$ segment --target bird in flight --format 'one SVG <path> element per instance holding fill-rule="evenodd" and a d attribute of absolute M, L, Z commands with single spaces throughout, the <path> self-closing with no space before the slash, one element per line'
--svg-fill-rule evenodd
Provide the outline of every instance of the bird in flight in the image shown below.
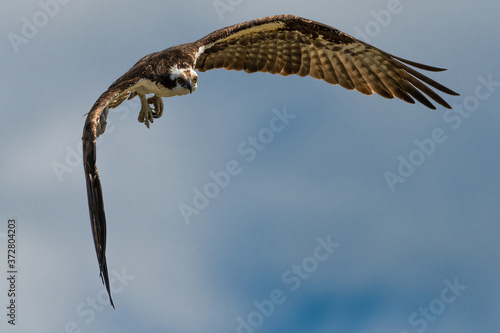
<path fill-rule="evenodd" d="M 108 111 L 117 107 L 124 101 L 138 96 L 141 102 L 138 121 L 149 127 L 154 120 L 161 117 L 164 107 L 162 98 L 190 94 L 198 88 L 198 76 L 196 70 L 200 72 L 220 68 L 248 72 L 267 72 L 272 74 L 308 76 L 369 95 L 375 93 L 389 99 L 396 97 L 413 104 L 417 101 L 429 108 L 436 109 L 429 98 L 446 108 L 452 107 L 430 87 L 450 95 L 459 95 L 409 66 L 433 72 L 445 70 L 401 58 L 383 51 L 325 24 L 291 15 L 278 15 L 249 21 L 217 30 L 194 42 L 180 45 L 147 55 L 141 59 L 128 71 L 113 83 L 96 101 L 87 116 L 83 132 L 83 159 L 87 190 L 90 218 L 101 278 L 106 288 L 113 308 L 106 259 L 106 223 L 102 190 L 96 163 L 96 138 L 105 132 Z"/>

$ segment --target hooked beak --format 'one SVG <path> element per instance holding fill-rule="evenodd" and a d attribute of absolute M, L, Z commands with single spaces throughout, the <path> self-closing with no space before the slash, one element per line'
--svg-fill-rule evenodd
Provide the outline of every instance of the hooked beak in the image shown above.
<path fill-rule="evenodd" d="M 186 88 L 189 89 L 190 93 L 190 95 L 193 91 L 192 86 L 190 82 L 187 82 L 186 84 Z"/>

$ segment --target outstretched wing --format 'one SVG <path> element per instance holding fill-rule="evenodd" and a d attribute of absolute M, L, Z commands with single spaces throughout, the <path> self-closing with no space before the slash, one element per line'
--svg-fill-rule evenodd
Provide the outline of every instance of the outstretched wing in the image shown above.
<path fill-rule="evenodd" d="M 111 297 L 108 273 L 105 253 L 106 249 L 106 222 L 101 184 L 96 163 L 96 138 L 105 131 L 106 119 L 109 108 L 115 108 L 131 94 L 126 90 L 139 81 L 141 77 L 134 77 L 127 80 L 117 80 L 107 91 L 103 93 L 95 103 L 87 115 L 82 138 L 83 142 L 83 161 L 86 180 L 89 210 L 92 230 L 100 271 L 101 278 L 106 287 L 110 300 L 111 305 L 115 307 Z"/>
<path fill-rule="evenodd" d="M 386 98 L 397 97 L 409 103 L 415 103 L 415 99 L 431 109 L 436 109 L 425 95 L 448 109 L 452 107 L 427 85 L 451 95 L 458 94 L 408 66 L 408 65 L 428 71 L 443 71 L 444 69 L 428 66 L 394 56 L 327 25 L 291 15 L 278 15 L 246 22 L 218 30 L 193 43 L 198 47 L 196 70 L 204 71 L 216 68 L 224 68 L 230 70 L 243 70 L 249 73 L 260 71 L 274 74 L 308 76 L 325 81 L 331 84 L 338 84 L 350 90 L 355 89 L 364 94 L 370 95 L 374 92 Z"/>

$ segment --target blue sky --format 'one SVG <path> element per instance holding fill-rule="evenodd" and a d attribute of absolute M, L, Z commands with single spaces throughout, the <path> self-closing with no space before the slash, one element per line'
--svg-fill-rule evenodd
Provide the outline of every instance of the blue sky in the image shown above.
<path fill-rule="evenodd" d="M 61 0 L 60 1 L 4 1 L 0 7 L 1 108 L 0 253 L 7 251 L 7 222 L 10 217 L 17 220 L 17 327 L 7 324 L 7 279 L 0 279 L 1 332 L 321 332 L 498 332 L 500 303 L 498 239 L 500 235 L 499 124 L 500 80 L 498 22 L 499 2 L 491 0 L 474 3 L 462 1 L 246 1 L 140 2 Z M 110 124 L 97 149 L 97 161 L 103 187 L 108 224 L 108 262 L 111 273 L 116 311 L 106 305 L 91 234 L 80 152 L 84 116 L 101 93 L 143 55 L 194 40 L 224 26 L 279 13 L 289 13 L 320 21 L 353 35 L 361 32 L 377 47 L 404 58 L 449 69 L 429 76 L 462 94 L 458 97 L 445 97 L 456 111 L 429 110 L 422 106 L 357 93 L 310 78 L 287 77 L 216 70 L 200 73 L 198 90 L 193 95 L 165 99 L 165 114 L 148 129 L 137 121 L 139 101 L 131 100 L 109 114 Z M 210 198 L 198 202 L 197 214 L 184 218 L 179 207 L 194 205 L 196 193 L 208 189 Z M 259 138 L 261 145 L 250 152 L 252 138 Z M 3 253 L 0 268 L 7 276 L 7 262 Z M 24 37 L 23 42 L 12 42 L 12 35 Z M 278 124 L 277 115 L 289 117 Z"/>

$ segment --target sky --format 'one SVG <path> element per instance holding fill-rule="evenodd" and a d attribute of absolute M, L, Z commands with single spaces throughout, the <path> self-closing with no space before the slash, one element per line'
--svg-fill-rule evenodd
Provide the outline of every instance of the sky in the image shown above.
<path fill-rule="evenodd" d="M 414 333 L 431 332 L 498 332 L 500 303 L 500 253 L 498 243 L 500 232 L 499 124 L 500 80 L 498 22 L 499 2 L 382 0 L 330 1 L 264 1 L 222 0 L 171 2 L 157 1 L 5 0 L 0 4 L 0 143 L 0 271 L 1 332 L 205 332 L 209 333 L 326 332 Z M 461 94 L 457 97 L 441 95 L 455 108 L 451 111 L 364 95 L 310 78 L 217 70 L 200 73 L 198 90 L 191 95 L 164 99 L 165 113 L 148 128 L 136 121 L 140 102 L 131 100 L 109 113 L 107 129 L 97 145 L 97 165 L 101 176 L 108 227 L 107 256 L 116 310 L 110 306 L 101 282 L 90 227 L 81 152 L 81 137 L 86 114 L 102 92 L 144 55 L 183 43 L 194 41 L 219 28 L 261 17 L 289 13 L 326 23 L 400 57 L 449 69 L 429 76 Z"/>

